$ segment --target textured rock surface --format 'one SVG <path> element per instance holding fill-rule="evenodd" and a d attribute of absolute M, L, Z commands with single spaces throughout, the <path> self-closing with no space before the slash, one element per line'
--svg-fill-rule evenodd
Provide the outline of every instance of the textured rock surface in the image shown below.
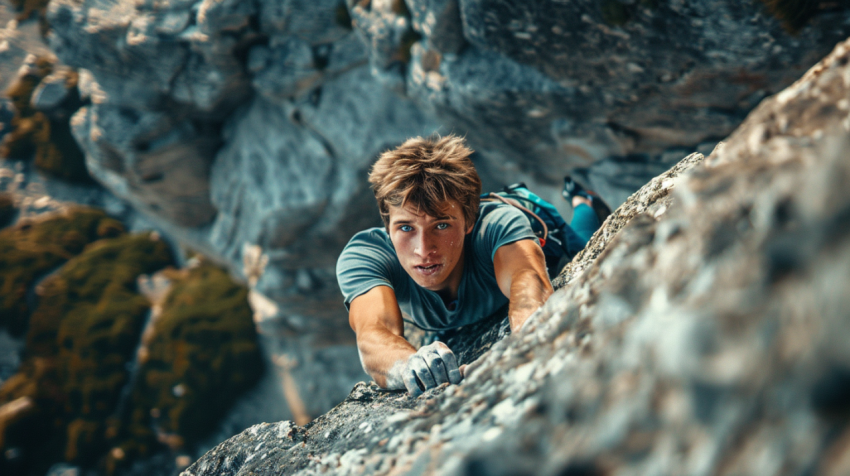
<path fill-rule="evenodd" d="M 146 464 L 143 474 L 160 473 L 189 465 L 195 446 L 219 427 L 221 418 L 241 395 L 253 386 L 265 371 L 245 286 L 235 283 L 226 271 L 193 257 L 187 270 L 166 269 L 154 275 L 168 286 L 151 288 L 138 276 L 151 273 L 171 263 L 171 250 L 156 232 L 126 235 L 121 224 L 98 210 L 78 208 L 62 213 L 46 213 L 38 219 L 25 219 L 0 233 L 0 284 L 4 297 L 0 311 L 3 326 L 19 332 L 28 327 L 25 351 L 4 333 L 0 339 L 0 473 L 42 475 L 52 463 L 65 462 L 107 474 L 127 471 L 140 462 Z M 236 420 L 237 432 L 260 420 L 254 414 Z M 266 398 L 260 405 L 274 405 Z"/>
<path fill-rule="evenodd" d="M 462 385 L 438 388 L 416 399 L 360 384 L 341 405 L 304 428 L 288 422 L 257 425 L 217 447 L 191 466 L 184 475 L 441 473 L 454 474 L 845 474 L 849 471 L 850 357 L 847 346 L 850 266 L 850 229 L 848 225 L 850 169 L 850 40 L 791 87 L 761 104 L 731 137 L 705 160 L 694 154 L 635 193 L 592 238 L 590 246 L 559 276 L 559 289 L 522 332 L 494 344 L 490 352 L 473 362 Z"/>

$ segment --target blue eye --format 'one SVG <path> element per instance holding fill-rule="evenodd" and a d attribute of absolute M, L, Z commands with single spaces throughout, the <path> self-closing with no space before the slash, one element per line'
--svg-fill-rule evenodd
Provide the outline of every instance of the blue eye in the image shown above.
<path fill-rule="evenodd" d="M 408 225 L 401 225 L 399 228 L 401 231 L 406 232 L 412 231 L 412 227 Z"/>
<path fill-rule="evenodd" d="M 448 228 L 450 224 L 446 223 L 440 223 L 437 225 L 437 229 L 439 230 L 443 230 Z"/>

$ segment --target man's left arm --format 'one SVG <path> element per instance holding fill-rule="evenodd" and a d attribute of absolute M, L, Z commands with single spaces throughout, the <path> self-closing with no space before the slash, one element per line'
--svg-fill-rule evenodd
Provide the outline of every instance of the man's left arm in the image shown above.
<path fill-rule="evenodd" d="M 500 290 L 510 301 L 508 315 L 512 332 L 517 332 L 532 313 L 536 311 L 547 299 L 554 292 L 547 274 L 544 255 L 541 247 L 533 240 L 525 239 L 498 247 L 494 257 L 495 274 Z"/>

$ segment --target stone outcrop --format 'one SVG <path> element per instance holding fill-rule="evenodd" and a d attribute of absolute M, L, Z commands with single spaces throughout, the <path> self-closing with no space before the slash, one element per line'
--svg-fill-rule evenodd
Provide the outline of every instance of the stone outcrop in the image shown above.
<path fill-rule="evenodd" d="M 211 264 L 195 259 L 186 270 L 167 269 L 155 275 L 154 279 L 164 279 L 167 284 L 154 301 L 151 319 L 144 331 L 136 359 L 137 372 L 109 455 L 106 464 L 109 474 L 115 474 L 117 468 L 126 468 L 140 458 L 155 453 L 162 444 L 175 453 L 184 452 L 213 430 L 225 412 L 237 398 L 256 383 L 265 371 L 245 287 L 235 284 L 227 272 Z"/>
<path fill-rule="evenodd" d="M 286 422 L 257 425 L 218 446 L 186 470 L 183 476 L 269 474 L 530 474 L 846 474 L 850 469 L 850 353 L 847 346 L 850 269 L 850 161 L 850 39 L 789 88 L 763 102 L 734 133 L 706 159 L 695 153 L 636 192 L 607 220 L 586 249 L 559 275 L 557 291 L 521 332 L 493 344 L 489 352 L 471 362 L 462 385 L 437 388 L 415 399 L 402 392 L 384 392 L 369 384 L 359 384 L 343 403 L 305 427 Z"/>

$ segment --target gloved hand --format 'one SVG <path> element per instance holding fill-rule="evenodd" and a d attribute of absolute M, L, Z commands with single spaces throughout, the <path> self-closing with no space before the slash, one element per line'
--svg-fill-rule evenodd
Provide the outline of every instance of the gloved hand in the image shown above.
<path fill-rule="evenodd" d="M 462 381 L 463 377 L 459 368 L 456 357 L 446 344 L 436 341 L 421 348 L 414 354 L 409 357 L 406 362 L 400 361 L 400 365 L 396 365 L 391 369 L 389 378 L 401 380 L 411 395 L 418 396 L 425 391 L 436 387 L 444 383 L 458 384 Z"/>

